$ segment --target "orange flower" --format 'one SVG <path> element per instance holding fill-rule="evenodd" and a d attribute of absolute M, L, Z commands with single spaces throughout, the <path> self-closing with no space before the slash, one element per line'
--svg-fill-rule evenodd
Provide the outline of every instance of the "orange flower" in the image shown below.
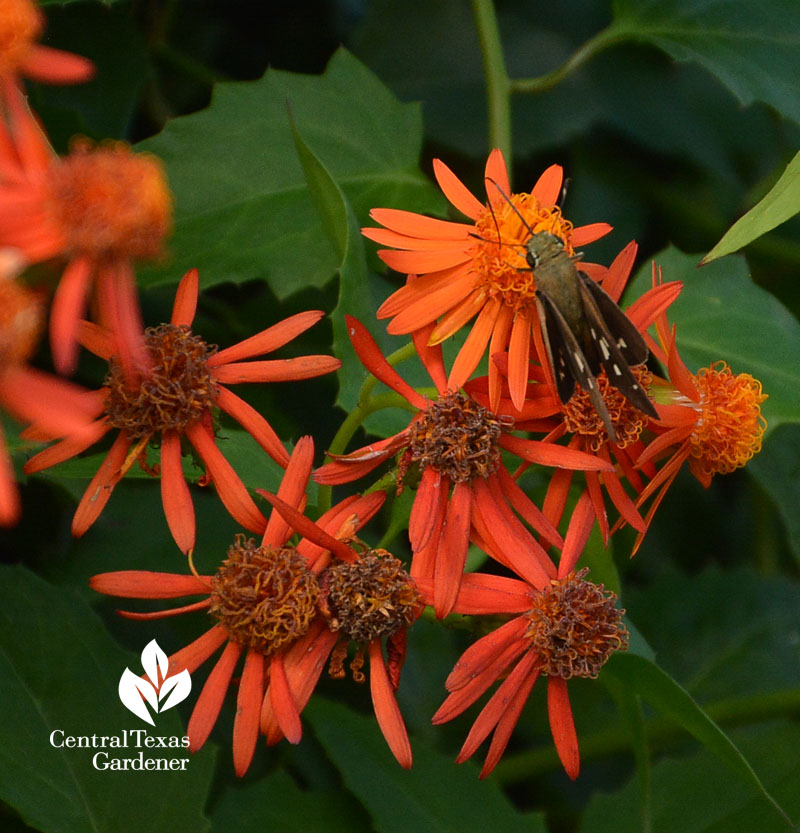
<path fill-rule="evenodd" d="M 489 735 L 494 733 L 480 777 L 486 777 L 499 761 L 539 674 L 547 675 L 548 716 L 556 750 L 570 779 L 579 775 L 580 761 L 577 737 L 566 682 L 573 677 L 595 677 L 613 651 L 627 648 L 628 634 L 620 619 L 624 612 L 614 607 L 615 595 L 584 579 L 587 570 L 573 571 L 595 520 L 588 496 L 582 496 L 573 512 L 556 576 L 537 584 L 493 575 L 471 574 L 465 577 L 453 611 L 469 615 L 515 614 L 514 618 L 472 645 L 460 658 L 445 683 L 450 694 L 433 717 L 434 724 L 445 723 L 462 713 L 488 690 L 497 679 L 503 680 L 478 716 L 456 760 L 461 763 L 469 758 Z M 422 585 L 424 597 L 430 592 Z"/>
<path fill-rule="evenodd" d="M 72 526 L 74 535 L 81 536 L 98 517 L 116 485 L 137 460 L 147 472 L 146 455 L 148 444 L 159 443 L 162 502 L 169 526 L 177 545 L 186 553 L 193 549 L 195 540 L 195 512 L 181 466 L 181 446 L 183 437 L 194 447 L 227 510 L 245 528 L 261 534 L 266 522 L 243 484 L 215 444 L 214 417 L 217 407 L 231 416 L 283 467 L 289 456 L 269 423 L 251 406 L 230 391 L 227 385 L 243 382 L 278 382 L 312 378 L 338 369 L 340 360 L 326 356 L 304 356 L 286 360 L 242 362 L 279 348 L 317 322 L 324 314 L 318 310 L 297 314 L 233 346 L 217 352 L 191 330 L 198 296 L 198 271 L 190 269 L 178 286 L 170 323 L 146 330 L 144 339 L 149 361 L 132 386 L 122 373 L 109 332 L 85 321 L 79 331 L 80 341 L 94 353 L 110 362 L 106 385 L 100 390 L 91 433 L 80 442 L 69 438 L 42 451 L 26 463 L 25 472 L 35 473 L 81 453 L 114 428 L 119 432 L 109 452 L 79 504 Z M 34 426 L 35 436 L 47 435 Z"/>
<path fill-rule="evenodd" d="M 30 264 L 58 257 L 68 261 L 55 293 L 50 321 L 50 339 L 55 367 L 62 373 L 73 371 L 77 360 L 77 330 L 93 280 L 96 285 L 100 323 L 113 333 L 126 376 L 134 378 L 136 366 L 146 364 L 147 358 L 141 338 L 142 329 L 133 264 L 136 260 L 158 258 L 171 225 L 172 202 L 161 162 L 149 154 L 134 154 L 125 143 L 109 143 L 93 148 L 87 140 L 76 141 L 69 156 L 57 158 L 19 92 L 9 97 L 5 122 L 0 127 L 0 246 L 17 248 Z"/>
<path fill-rule="evenodd" d="M 364 523 L 355 501 L 347 506 L 347 515 L 334 538 L 329 531 L 337 528 L 334 522 L 322 523 L 329 513 L 315 524 L 278 496 L 262 493 L 291 527 L 317 548 L 321 559 L 313 562 L 313 570 L 324 568 L 320 575 L 319 617 L 306 636 L 296 642 L 287 650 L 283 660 L 284 675 L 271 677 L 261 716 L 261 727 L 270 746 L 285 737 L 296 744 L 300 738 L 299 713 L 307 704 L 326 660 L 330 654 L 330 675 L 335 678 L 345 678 L 344 664 L 350 641 L 359 646 L 350 667 L 355 682 L 364 682 L 366 678 L 362 670 L 366 654 L 369 660 L 370 692 L 377 721 L 393 755 L 403 768 L 411 768 L 412 754 L 407 732 L 395 695 L 406 653 L 407 630 L 424 608 L 414 580 L 404 569 L 401 562 L 385 550 L 368 548 L 355 537 L 354 521 Z M 374 492 L 356 500 L 381 504 L 386 493 Z M 296 710 L 293 719 L 287 720 L 293 706 Z M 386 641 L 387 658 L 382 650 Z"/>
<path fill-rule="evenodd" d="M 89 60 L 73 54 L 37 44 L 44 27 L 44 16 L 32 0 L 0 0 L 0 82 L 3 86 L 4 94 L 8 95 L 20 76 L 47 83 L 64 84 L 82 82 L 90 79 L 94 73 L 94 66 Z"/>
<path fill-rule="evenodd" d="M 663 392 L 655 400 L 660 419 L 652 426 L 659 434 L 636 459 L 637 468 L 647 467 L 665 455 L 670 456 L 637 498 L 638 507 L 655 495 L 646 517 L 649 522 L 684 463 L 688 460 L 690 471 L 706 489 L 716 474 L 727 474 L 745 465 L 761 448 L 766 422 L 761 412 L 761 404 L 767 399 L 758 380 L 746 373 L 734 374 L 725 362 L 718 361 L 694 374 L 690 373 L 679 354 L 676 343 L 676 327 L 669 328 L 665 314 L 656 321 L 661 349 L 656 347 L 659 357 L 668 370 L 669 382 L 658 381 Z M 641 534 L 637 539 L 634 553 L 641 543 Z"/>
<path fill-rule="evenodd" d="M 168 676 L 186 669 L 192 673 L 225 645 L 208 677 L 194 707 L 187 730 L 192 752 L 201 749 L 214 727 L 239 660 L 244 655 L 233 732 L 233 760 L 237 776 L 244 775 L 252 760 L 259 731 L 260 714 L 266 697 L 291 741 L 299 742 L 299 713 L 302 708 L 288 693 L 287 673 L 295 684 L 313 688 L 335 640 L 322 625 L 316 609 L 320 593 L 319 574 L 329 563 L 329 553 L 306 539 L 294 546 L 288 544 L 294 530 L 273 510 L 260 545 L 239 535 L 215 575 L 185 575 L 144 571 L 120 571 L 96 575 L 89 581 L 92 589 L 110 596 L 144 599 L 169 599 L 195 595 L 205 596 L 200 601 L 169 610 L 146 613 L 119 612 L 128 619 L 149 620 L 204 610 L 218 621 L 203 635 L 170 657 Z M 334 533 L 342 527 L 351 535 L 370 519 L 380 507 L 384 496 L 379 492 L 363 498 L 350 497 L 318 519 L 319 527 Z M 313 440 L 302 436 L 295 447 L 278 493 L 289 507 L 302 508 L 312 464 Z M 287 652 L 295 644 L 303 644 L 308 657 L 301 674 Z"/>
<path fill-rule="evenodd" d="M 27 361 L 36 349 L 43 324 L 43 303 L 40 297 L 4 274 L 13 269 L 13 265 L 5 264 L 0 269 L 0 408 L 22 422 L 37 421 L 54 436 L 66 436 L 75 442 L 85 435 L 91 423 L 91 404 L 84 390 L 50 375 L 26 366 Z M 12 462 L 0 428 L 0 525 L 9 526 L 19 519 L 20 505 Z"/>
<path fill-rule="evenodd" d="M 418 466 L 421 474 L 409 521 L 409 536 L 413 553 L 411 573 L 414 577 L 435 578 L 435 611 L 440 618 L 452 611 L 465 563 L 471 536 L 498 560 L 532 581 L 546 577 L 549 560 L 542 546 L 533 538 L 511 507 L 549 542 L 559 547 L 562 538 L 507 472 L 500 458 L 504 450 L 532 463 L 574 469 L 611 470 L 611 464 L 592 455 L 550 443 L 514 436 L 508 430 L 512 425 L 465 394 L 449 389 L 440 346 L 429 346 L 431 324 L 414 332 L 414 344 L 440 395 L 432 401 L 410 387 L 388 363 L 365 328 L 357 320 L 347 316 L 350 339 L 363 364 L 375 376 L 418 409 L 407 430 L 335 459 L 315 471 L 314 480 L 325 485 L 349 482 L 365 474 L 396 453 L 403 451 L 398 467 L 398 488 L 403 489 L 403 479 L 410 466 Z M 538 553 L 538 558 L 529 559 L 528 552 Z"/>
<path fill-rule="evenodd" d="M 525 246 L 532 232 L 548 231 L 562 240 L 570 256 L 581 246 L 602 237 L 612 228 L 603 222 L 576 228 L 562 216 L 557 203 L 563 185 L 562 167 L 554 165 L 545 171 L 529 194 L 510 194 L 508 172 L 500 150 L 492 150 L 485 169 L 488 204 L 479 202 L 441 161 L 434 159 L 434 173 L 443 192 L 453 205 L 474 222 L 468 224 L 446 221 L 393 209 L 372 209 L 371 217 L 386 229 L 363 228 L 364 236 L 400 251 L 382 250 L 378 253 L 387 265 L 398 271 L 422 276 L 395 292 L 379 309 L 378 318 L 393 318 L 387 329 L 392 334 L 411 333 L 436 320 L 430 335 L 430 344 L 439 344 L 477 316 L 471 331 L 449 373 L 448 388 L 460 389 L 475 369 L 489 344 L 490 355 L 508 349 L 512 398 L 517 407 L 522 407 L 532 340 L 541 344 L 535 294 L 535 276 L 525 258 Z M 490 402 L 496 407 L 500 383 L 492 361 L 489 366 Z M 581 268 L 596 278 L 604 273 L 603 267 L 583 263 Z"/>

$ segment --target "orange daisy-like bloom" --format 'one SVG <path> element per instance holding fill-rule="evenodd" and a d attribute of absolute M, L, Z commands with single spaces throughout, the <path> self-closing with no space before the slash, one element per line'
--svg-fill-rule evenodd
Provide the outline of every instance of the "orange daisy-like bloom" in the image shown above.
<path fill-rule="evenodd" d="M 312 522 L 281 498 L 263 493 L 275 508 L 304 539 L 316 545 L 320 558 L 312 563 L 314 571 L 324 567 L 320 575 L 319 617 L 306 635 L 288 649 L 283 659 L 284 677 L 271 679 L 261 714 L 261 728 L 271 746 L 285 737 L 292 742 L 299 742 L 301 730 L 299 714 L 309 700 L 326 660 L 330 656 L 330 675 L 335 678 L 345 678 L 344 662 L 351 641 L 358 646 L 350 667 L 355 682 L 365 682 L 363 667 L 366 655 L 369 660 L 370 692 L 377 721 L 392 753 L 403 768 L 411 768 L 412 755 L 408 734 L 395 696 L 406 654 L 407 629 L 418 617 L 424 608 L 415 580 L 406 572 L 399 560 L 383 549 L 369 549 L 355 538 L 354 520 L 363 522 L 356 503 L 348 504 L 345 523 L 334 536 L 328 531 L 336 528 L 335 523 Z M 386 493 L 379 491 L 364 496 L 360 501 L 383 502 Z M 290 720 L 291 704 L 295 706 L 295 716 Z"/>
<path fill-rule="evenodd" d="M 239 660 L 244 654 L 233 733 L 233 757 L 236 774 L 244 776 L 253 758 L 265 696 L 290 741 L 299 741 L 299 711 L 303 709 L 291 695 L 287 675 L 298 685 L 314 687 L 335 640 L 319 622 L 320 573 L 329 564 L 329 552 L 304 539 L 294 547 L 288 542 L 294 530 L 273 510 L 260 544 L 239 534 L 215 575 L 185 575 L 145 571 L 121 571 L 95 575 L 89 585 L 101 594 L 134 599 L 171 599 L 194 595 L 205 596 L 200 601 L 169 610 L 143 613 L 120 611 L 127 619 L 148 620 L 204 610 L 217 622 L 203 635 L 170 657 L 167 677 L 185 670 L 193 672 L 224 646 L 198 697 L 187 728 L 191 752 L 201 749 L 214 727 Z M 367 497 L 350 497 L 318 519 L 319 528 L 335 534 L 341 529 L 352 535 L 380 509 L 384 495 L 375 492 Z M 313 459 L 313 440 L 305 436 L 297 442 L 278 492 L 287 507 L 302 508 Z M 303 644 L 308 660 L 299 672 L 296 661 L 288 659 L 291 645 Z"/>
<path fill-rule="evenodd" d="M 26 366 L 27 361 L 36 349 L 43 324 L 43 302 L 40 296 L 8 277 L 0 276 L 0 408 L 22 422 L 38 421 L 53 436 L 66 436 L 76 442 L 85 435 L 91 423 L 91 405 L 84 390 L 50 375 Z M 12 462 L 0 428 L 0 525 L 9 526 L 19 519 L 20 505 Z"/>
<path fill-rule="evenodd" d="M 350 338 L 360 359 L 371 373 L 418 409 L 407 430 L 331 461 L 314 472 L 316 482 L 330 485 L 349 482 L 365 474 L 396 453 L 403 451 L 398 467 L 398 487 L 402 489 L 404 475 L 412 465 L 418 466 L 421 474 L 409 521 L 409 536 L 413 553 L 412 576 L 433 578 L 436 616 L 445 617 L 452 609 L 462 575 L 471 536 L 500 561 L 532 581 L 543 580 L 551 563 L 542 547 L 512 511 L 512 506 L 548 543 L 560 546 L 562 537 L 524 493 L 502 464 L 501 454 L 504 449 L 529 462 L 572 469 L 611 470 L 611 464 L 592 455 L 550 443 L 514 436 L 508 430 L 512 425 L 465 394 L 449 389 L 440 346 L 429 346 L 431 324 L 414 333 L 415 346 L 439 393 L 433 401 L 413 389 L 387 362 L 369 333 L 357 320 L 347 316 Z"/>
<path fill-rule="evenodd" d="M 597 677 L 601 667 L 614 651 L 627 648 L 628 634 L 620 619 L 624 612 L 614 606 L 615 595 L 584 579 L 587 570 L 573 571 L 594 522 L 589 496 L 582 496 L 573 512 L 556 576 L 538 584 L 492 575 L 472 574 L 466 576 L 453 610 L 467 615 L 508 614 L 516 616 L 471 646 L 460 658 L 445 683 L 450 694 L 433 717 L 434 724 L 445 723 L 463 712 L 486 692 L 497 679 L 503 680 L 478 716 L 456 760 L 460 763 L 468 759 L 490 734 L 494 733 L 480 777 L 488 775 L 500 760 L 535 682 L 542 673 L 547 676 L 548 717 L 556 749 L 569 778 L 576 779 L 580 766 L 579 748 L 566 683 L 572 677 Z"/>
<path fill-rule="evenodd" d="M 79 83 L 90 79 L 94 73 L 94 66 L 90 61 L 82 57 L 37 43 L 44 27 L 44 16 L 33 0 L 0 0 L 0 80 L 7 95 L 9 85 L 15 84 L 21 75 L 43 83 L 62 84 Z"/>
<path fill-rule="evenodd" d="M 532 340 L 539 354 L 544 356 L 537 312 L 535 275 L 525 259 L 526 245 L 532 233 L 547 231 L 561 239 L 568 254 L 606 234 L 612 228 L 604 222 L 575 228 L 563 217 L 557 203 L 562 189 L 563 169 L 555 164 L 544 172 L 530 193 L 511 194 L 506 165 L 500 150 L 492 150 L 485 169 L 488 202 L 484 204 L 474 197 L 443 162 L 434 159 L 434 174 L 444 194 L 457 209 L 473 221 L 469 224 L 440 220 L 396 209 L 373 209 L 370 216 L 386 228 L 361 230 L 366 237 L 400 251 L 381 250 L 378 254 L 386 264 L 397 271 L 422 276 L 392 294 L 379 309 L 378 318 L 393 318 L 387 329 L 392 334 L 411 333 L 432 322 L 437 321 L 429 336 L 431 344 L 438 344 L 476 317 L 470 332 L 453 365 L 448 380 L 449 389 L 459 389 L 471 375 L 489 344 L 489 354 L 509 350 L 509 378 L 512 399 L 518 408 L 523 405 Z M 497 405 L 500 381 L 491 361 L 489 368 L 490 402 Z M 595 278 L 603 274 L 603 267 L 583 263 L 581 268 Z"/>
<path fill-rule="evenodd" d="M 706 489 L 716 474 L 727 474 L 745 465 L 761 448 L 766 422 L 761 412 L 761 405 L 767 398 L 759 381 L 748 373 L 734 374 L 723 360 L 692 374 L 679 355 L 676 343 L 676 329 L 668 326 L 665 314 L 656 322 L 660 345 L 653 345 L 663 364 L 667 367 L 670 382 L 659 383 L 665 392 L 655 403 L 660 417 L 653 427 L 660 433 L 637 458 L 636 465 L 642 469 L 667 454 L 669 458 L 637 498 L 639 507 L 655 495 L 646 517 L 648 523 L 683 465 L 688 459 L 691 472 Z M 641 535 L 636 544 L 637 549 L 641 541 Z"/>
<path fill-rule="evenodd" d="M 73 371 L 77 360 L 77 330 L 94 282 L 100 323 L 113 333 L 126 376 L 134 378 L 136 366 L 146 364 L 148 358 L 141 339 L 142 328 L 133 262 L 160 256 L 166 234 L 171 230 L 172 201 L 161 162 L 149 154 L 134 154 L 125 143 L 109 143 L 94 147 L 86 140 L 76 141 L 68 157 L 56 157 L 20 93 L 10 96 L 0 134 L 0 246 L 15 248 L 31 263 L 57 258 L 68 260 L 54 296 L 50 319 L 50 340 L 54 363 L 62 374 Z"/>
<path fill-rule="evenodd" d="M 315 377 L 339 369 L 340 361 L 332 357 L 312 355 L 283 360 L 243 361 L 279 348 L 317 322 L 324 314 L 318 310 L 297 314 L 233 346 L 218 351 L 191 331 L 198 295 L 198 271 L 190 269 L 178 286 L 170 323 L 146 330 L 144 339 L 149 361 L 132 385 L 124 376 L 114 351 L 115 343 L 108 331 L 84 321 L 79 333 L 80 341 L 95 354 L 110 361 L 106 384 L 98 393 L 96 419 L 89 434 L 80 441 L 70 438 L 41 451 L 27 462 L 25 472 L 38 472 L 79 454 L 115 428 L 120 432 L 79 504 L 72 526 L 74 535 L 81 536 L 98 517 L 116 485 L 137 460 L 147 472 L 146 454 L 148 445 L 160 444 L 161 493 L 166 517 L 175 542 L 185 553 L 193 550 L 195 539 L 195 514 L 181 465 L 182 441 L 185 437 L 198 454 L 228 511 L 245 528 L 261 534 L 266 522 L 238 476 L 215 444 L 214 415 L 218 408 L 232 417 L 283 467 L 289 462 L 287 453 L 268 421 L 226 386 L 237 383 L 293 381 Z M 33 434 L 37 439 L 48 434 L 35 425 Z"/>

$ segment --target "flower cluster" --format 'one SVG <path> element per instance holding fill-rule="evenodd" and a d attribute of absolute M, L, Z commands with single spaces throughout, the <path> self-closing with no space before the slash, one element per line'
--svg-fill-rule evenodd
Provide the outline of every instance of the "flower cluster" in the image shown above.
<path fill-rule="evenodd" d="M 208 624 L 199 637 L 170 657 L 169 673 L 192 672 L 216 657 L 194 706 L 187 730 L 193 752 L 202 747 L 214 728 L 229 689 L 237 688 L 232 755 L 237 775 L 247 772 L 261 736 L 268 745 L 302 739 L 301 715 L 327 665 L 331 678 L 368 682 L 376 719 L 392 753 L 404 768 L 413 764 L 409 738 L 396 698 L 410 629 L 421 615 L 486 617 L 502 623 L 467 649 L 446 680 L 447 697 L 432 719 L 437 725 L 459 716 L 491 690 L 457 758 L 465 761 L 491 736 L 482 776 L 499 762 L 539 675 L 547 678 L 548 716 L 556 749 L 568 776 L 576 779 L 581 763 L 567 684 L 574 677 L 596 678 L 611 654 L 628 646 L 628 633 L 615 594 L 593 582 L 579 562 L 595 522 L 605 543 L 624 524 L 637 530 L 636 548 L 684 462 L 702 485 L 743 465 L 759 450 L 765 427 L 760 383 L 719 361 L 693 375 L 681 359 L 667 312 L 682 288 L 654 273 L 653 286 L 624 311 L 617 306 L 635 261 L 636 244 L 626 245 L 608 267 L 584 261 L 580 249 L 612 231 L 605 222 L 575 227 L 561 211 L 562 169 L 548 167 L 529 193 L 512 193 L 505 161 L 495 149 L 485 166 L 486 199 L 475 198 L 444 163 L 434 160 L 435 176 L 444 194 L 467 221 L 440 220 L 390 208 L 375 208 L 364 235 L 383 246 L 378 256 L 406 280 L 377 310 L 392 335 L 407 335 L 432 384 L 421 389 L 410 384 L 382 352 L 364 322 L 346 316 L 349 339 L 366 370 L 412 415 L 403 429 L 348 452 L 356 420 L 338 434 L 325 462 L 314 469 L 314 441 L 302 436 L 289 450 L 265 417 L 230 388 L 234 385 L 296 382 L 339 370 L 340 359 L 320 354 L 265 359 L 320 321 L 323 311 L 300 312 L 230 346 L 213 346 L 193 329 L 200 287 L 196 269 L 179 279 L 170 320 L 145 327 L 138 297 L 136 265 L 162 256 L 171 226 L 172 199 L 160 161 L 120 143 L 94 145 L 77 138 L 66 157 L 55 155 L 21 91 L 20 76 L 70 83 L 90 77 L 89 62 L 36 45 L 42 16 L 29 0 L 13 0 L 0 42 L 0 406 L 26 425 L 22 440 L 49 443 L 28 458 L 23 471 L 32 475 L 111 442 L 77 506 L 71 531 L 79 537 L 100 517 L 118 483 L 136 465 L 159 481 L 166 523 L 188 566 L 182 572 L 118 570 L 96 574 L 89 583 L 100 594 L 138 600 L 196 599 L 172 608 L 121 612 L 138 621 L 202 612 Z M 195 570 L 196 526 L 188 456 L 244 533 L 237 534 L 215 571 L 203 575 Z M 233 418 L 284 471 L 277 493 L 249 489 L 219 447 L 220 419 Z M 358 536 L 386 502 L 406 491 L 412 505 L 405 522 L 411 563 Z M 74 372 L 81 346 L 108 364 L 103 385 L 92 392 L 29 366 L 48 316 L 51 354 L 58 373 Z M 14 472 L 6 445 L 0 442 L 0 524 L 13 524 L 20 514 Z M 37 263 L 56 261 L 61 275 L 56 287 L 30 287 Z M 330 490 L 374 474 L 378 479 L 331 506 Z M 547 483 L 535 497 L 521 478 L 533 466 Z M 470 546 L 487 555 L 485 573 L 467 569 Z M 463 335 L 455 355 L 446 361 L 443 341 Z M 318 506 L 308 506 L 311 478 L 320 496 Z"/>

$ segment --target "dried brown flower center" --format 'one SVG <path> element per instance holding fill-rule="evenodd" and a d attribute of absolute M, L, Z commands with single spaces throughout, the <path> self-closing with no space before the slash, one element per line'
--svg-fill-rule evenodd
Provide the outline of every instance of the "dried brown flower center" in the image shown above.
<path fill-rule="evenodd" d="M 0 77 L 16 72 L 24 61 L 41 32 L 43 22 L 41 12 L 31 0 L 1 0 L 0 5 Z"/>
<path fill-rule="evenodd" d="M 414 583 L 400 561 L 384 550 L 369 550 L 355 562 L 336 564 L 325 571 L 322 578 L 323 592 L 322 608 L 332 630 L 341 631 L 351 640 L 360 643 L 367 643 L 385 636 L 390 637 L 415 620 L 420 603 L 420 598 Z"/>
<path fill-rule="evenodd" d="M 224 625 L 232 640 L 244 646 L 253 648 L 268 656 L 274 654 L 307 632 L 315 616 L 319 587 L 316 575 L 309 569 L 306 559 L 291 547 L 277 548 L 258 546 L 255 541 L 240 534 L 213 578 L 210 613 Z"/>
<path fill-rule="evenodd" d="M 43 299 L 35 293 L 11 279 L 0 279 L 0 370 L 22 363 L 28 360 L 35 351 L 44 323 L 44 310 Z"/>
<path fill-rule="evenodd" d="M 112 359 L 106 381 L 109 390 L 105 406 L 109 421 L 115 427 L 123 429 L 135 439 L 168 429 L 182 431 L 215 404 L 217 392 L 207 361 L 216 350 L 216 346 L 210 346 L 187 327 L 165 324 L 145 331 L 145 344 L 152 358 L 152 365 L 133 388 L 128 386 L 120 365 Z"/>
<path fill-rule="evenodd" d="M 53 218 L 61 228 L 69 251 L 97 258 L 143 259 L 156 257 L 161 253 L 164 239 L 171 227 L 172 203 L 161 162 L 149 154 L 135 154 L 123 142 L 94 147 L 84 139 L 75 143 L 69 156 L 55 160 L 48 173 L 49 205 Z"/>
<path fill-rule="evenodd" d="M 411 462 L 417 462 L 422 470 L 430 466 L 448 477 L 452 483 L 471 480 L 479 476 L 486 478 L 496 470 L 500 462 L 500 450 L 497 443 L 503 425 L 498 417 L 462 392 L 444 394 L 436 400 L 411 423 L 409 439 L 409 452 L 398 477 L 399 482 Z"/>
<path fill-rule="evenodd" d="M 616 595 L 582 578 L 589 571 L 584 569 L 563 579 L 553 581 L 548 589 L 534 596 L 534 604 L 527 615 L 529 622 L 526 634 L 540 658 L 542 673 L 567 679 L 575 676 L 596 678 L 602 666 L 614 651 L 627 649 L 629 634 L 621 620 L 624 611 L 615 607 Z"/>
<path fill-rule="evenodd" d="M 633 405 L 619 389 L 610 385 L 605 371 L 601 370 L 597 377 L 598 389 L 606 404 L 617 438 L 616 446 L 623 448 L 637 441 L 648 421 L 649 417 Z M 565 425 L 568 431 L 583 436 L 591 451 L 598 451 L 607 441 L 608 437 L 602 419 L 595 409 L 587 392 L 578 386 L 569 402 L 563 406 Z M 652 380 L 652 375 L 644 365 L 637 365 L 630 368 L 641 389 L 648 391 Z"/>

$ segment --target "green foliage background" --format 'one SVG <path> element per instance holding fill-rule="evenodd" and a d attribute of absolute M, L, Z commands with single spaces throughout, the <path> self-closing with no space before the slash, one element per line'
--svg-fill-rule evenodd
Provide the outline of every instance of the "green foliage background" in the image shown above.
<path fill-rule="evenodd" d="M 593 538 L 586 556 L 595 576 L 620 589 L 636 639 L 632 654 L 613 658 L 598 681 L 570 684 L 584 764 L 579 781 L 568 782 L 551 747 L 542 686 L 534 690 L 502 765 L 482 783 L 475 763 L 452 764 L 475 712 L 435 730 L 429 718 L 444 697 L 443 679 L 474 634 L 423 622 L 413 628 L 399 699 L 411 733 L 416 765 L 409 773 L 396 766 L 371 715 L 367 693 L 351 682 L 324 682 L 304 715 L 305 735 L 300 746 L 259 747 L 251 771 L 238 781 L 230 763 L 231 702 L 207 745 L 183 773 L 98 773 L 78 751 L 52 749 L 48 733 L 115 734 L 134 725 L 116 697 L 116 681 L 152 637 L 171 653 L 199 634 L 204 615 L 147 624 L 119 620 L 111 603 L 86 587 L 91 574 L 113 569 L 183 570 L 185 565 L 167 530 L 155 484 L 140 476 L 124 480 L 95 526 L 78 542 L 68 534 L 72 512 L 100 457 L 70 463 L 24 482 L 25 515 L 18 529 L 0 532 L 4 602 L 0 609 L 0 818 L 8 831 L 400 831 L 704 831 L 718 833 L 790 829 L 765 792 L 795 820 L 800 819 L 800 726 L 800 511 L 800 290 L 800 195 L 795 158 L 800 140 L 800 5 L 792 0 L 618 0 L 611 2 L 497 0 L 500 33 L 510 76 L 532 80 L 513 94 L 513 188 L 528 190 L 544 167 L 557 161 L 572 179 L 564 212 L 577 224 L 610 221 L 615 232 L 591 247 L 592 260 L 606 263 L 633 237 L 639 242 L 639 271 L 631 298 L 648 282 L 653 259 L 686 288 L 673 309 L 683 354 L 692 368 L 720 359 L 763 380 L 769 429 L 763 451 L 746 469 L 702 488 L 685 473 L 677 480 L 634 561 L 629 530 L 616 535 L 608 553 Z M 445 215 L 448 209 L 430 177 L 432 157 L 444 159 L 478 195 L 489 141 L 485 80 L 475 16 L 480 0 L 320 0 L 301 4 L 199 0 L 46 3 L 49 44 L 87 55 L 98 64 L 98 80 L 79 88 L 30 88 L 30 100 L 60 152 L 75 133 L 133 141 L 164 159 L 177 203 L 169 258 L 140 272 L 145 318 L 150 325 L 167 320 L 176 282 L 188 267 L 198 266 L 203 290 L 194 330 L 211 342 L 227 346 L 299 310 L 324 308 L 331 317 L 287 347 L 282 356 L 332 351 L 345 361 L 340 376 L 244 392 L 289 443 L 312 433 L 320 459 L 365 378 L 342 329 L 344 312 L 359 316 L 388 351 L 404 343 L 385 335 L 373 312 L 401 278 L 387 274 L 358 230 L 374 205 Z M 212 495 L 194 487 L 198 518 L 197 568 L 213 571 L 238 530 Z M 244 434 L 223 423 L 224 449 L 250 488 L 274 488 L 280 473 Z M 195 695 L 159 724 L 159 733 L 182 734 Z M 382 412 L 369 421 L 370 432 L 386 436 L 401 426 L 403 417 Z M 375 542 L 407 508 L 398 501 L 370 526 Z M 78 379 L 97 386 L 103 369 L 85 358 Z M 719 258 L 699 269 L 697 264 L 724 236 Z M 19 466 L 28 454 L 7 424 Z M 407 543 L 401 534 L 385 544 L 407 557 Z M 542 485 L 534 475 L 524 484 L 535 493 Z M 757 205 L 727 237 L 735 220 Z"/>

